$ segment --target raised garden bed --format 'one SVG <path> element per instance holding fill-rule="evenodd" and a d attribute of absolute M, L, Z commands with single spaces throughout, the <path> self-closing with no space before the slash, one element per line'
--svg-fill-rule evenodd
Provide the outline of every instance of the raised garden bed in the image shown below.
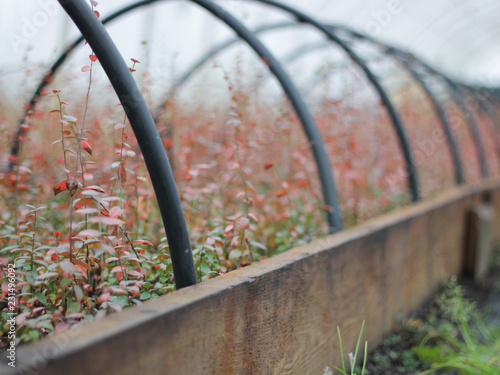
<path fill-rule="evenodd" d="M 348 230 L 291 250 L 262 262 L 175 292 L 112 316 L 83 325 L 35 344 L 18 348 L 16 370 L 2 365 L 1 374 L 19 373 L 23 369 L 32 369 L 41 374 L 78 374 L 101 373 L 111 374 L 204 373 L 233 374 L 320 374 L 324 367 L 340 361 L 336 325 L 341 326 L 345 353 L 354 347 L 362 320 L 366 321 L 364 338 L 374 347 L 396 327 L 397 320 L 413 311 L 437 291 L 444 277 L 463 273 L 466 258 L 464 250 L 469 210 L 487 195 L 495 212 L 500 212 L 500 181 L 489 180 L 480 185 L 458 188 L 430 201 L 417 204 L 380 217 Z M 497 213 L 492 224 L 494 228 L 500 228 L 500 217 Z M 494 230 L 494 240 L 499 241 L 500 231 Z"/>

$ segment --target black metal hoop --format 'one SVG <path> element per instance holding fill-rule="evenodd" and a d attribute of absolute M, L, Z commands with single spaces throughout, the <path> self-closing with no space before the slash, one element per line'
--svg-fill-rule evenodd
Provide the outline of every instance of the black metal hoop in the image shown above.
<path fill-rule="evenodd" d="M 180 288 L 196 284 L 196 276 L 188 233 L 179 195 L 169 162 L 159 135 L 142 95 L 133 78 L 126 64 L 112 40 L 102 24 L 88 5 L 84 0 L 59 0 L 61 5 L 79 29 L 95 53 L 108 77 L 128 117 L 142 152 L 157 198 L 169 244 L 176 286 Z"/>

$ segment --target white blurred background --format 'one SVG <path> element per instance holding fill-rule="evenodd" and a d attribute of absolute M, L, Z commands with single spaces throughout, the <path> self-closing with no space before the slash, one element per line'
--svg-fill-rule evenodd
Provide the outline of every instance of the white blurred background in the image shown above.
<path fill-rule="evenodd" d="M 456 79 L 468 83 L 500 87 L 500 0 L 353 0 L 349 1 L 329 0 L 286 0 L 287 4 L 292 5 L 323 22 L 341 24 L 412 52 Z M 188 1 L 160 1 L 133 11 L 106 26 L 126 60 L 133 58 L 142 61 L 141 69 L 146 69 L 159 86 L 167 85 L 209 48 L 234 35 L 226 26 L 195 4 Z M 22 98 L 35 87 L 39 78 L 61 52 L 79 33 L 55 0 L 0 0 L 0 84 L 3 91 L 8 90 L 10 98 Z M 250 28 L 291 18 L 283 12 L 251 1 L 225 1 L 216 2 L 230 10 Z M 301 26 L 293 30 L 288 29 L 267 33 L 263 40 L 278 57 L 283 56 L 299 44 L 324 39 L 322 35 L 308 27 Z M 134 2 L 130 0 L 98 0 L 97 8 L 103 18 L 114 11 Z M 249 47 L 241 45 L 218 57 L 218 61 L 228 61 L 237 55 L 252 56 Z M 300 73 L 310 68 L 321 55 L 314 55 L 295 64 L 293 74 L 299 79 Z M 73 59 L 80 65 L 88 63 L 88 46 L 82 47 Z M 209 66 L 199 78 L 198 85 L 204 85 L 212 72 Z"/>

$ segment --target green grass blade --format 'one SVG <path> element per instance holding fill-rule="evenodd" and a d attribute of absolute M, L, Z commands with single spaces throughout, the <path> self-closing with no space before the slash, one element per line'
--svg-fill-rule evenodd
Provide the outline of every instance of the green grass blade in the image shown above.
<path fill-rule="evenodd" d="M 337 329 L 339 341 L 341 356 L 341 361 L 342 365 L 343 373 L 346 374 L 344 358 L 342 343 L 341 335 L 339 326 L 337 326 Z"/>
<path fill-rule="evenodd" d="M 364 375 L 366 365 L 367 357 L 367 341 L 365 341 L 364 353 L 364 357 L 362 370 L 361 375 Z"/>
<path fill-rule="evenodd" d="M 356 347 L 354 356 L 353 365 L 351 369 L 351 375 L 353 375 L 353 371 L 356 361 L 358 351 L 360 344 L 363 331 L 365 323 L 365 320 L 363 320 L 362 325 L 358 339 Z"/>

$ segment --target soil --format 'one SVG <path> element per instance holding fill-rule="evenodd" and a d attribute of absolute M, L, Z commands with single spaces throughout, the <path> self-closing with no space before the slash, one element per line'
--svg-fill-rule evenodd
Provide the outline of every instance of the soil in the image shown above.
<path fill-rule="evenodd" d="M 368 358 L 364 375 L 418 374 L 423 371 L 429 369 L 429 364 L 420 359 L 410 349 L 419 345 L 429 330 L 447 321 L 440 309 L 437 302 L 437 297 L 443 293 L 440 291 L 433 300 L 423 306 L 401 322 L 400 330 L 387 337 L 384 342 L 368 355 Z M 475 302 L 476 306 L 483 314 L 487 323 L 497 328 L 500 323 L 500 251 L 499 251 L 493 266 L 484 280 L 478 283 L 468 278 L 459 278 L 457 283 L 463 287 L 465 298 Z M 437 371 L 432 374 L 459 374 L 453 371 Z M 356 372 L 360 374 L 361 370 Z"/>

